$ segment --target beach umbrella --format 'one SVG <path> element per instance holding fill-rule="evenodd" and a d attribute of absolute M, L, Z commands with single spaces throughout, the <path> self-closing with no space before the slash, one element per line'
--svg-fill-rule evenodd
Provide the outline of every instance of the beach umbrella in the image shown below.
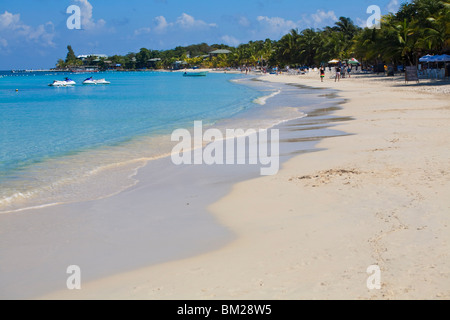
<path fill-rule="evenodd" d="M 335 59 L 328 62 L 330 64 L 338 63 L 341 61 L 339 60 Z"/>
<path fill-rule="evenodd" d="M 435 56 L 435 61 L 436 63 L 443 62 L 444 64 L 444 69 L 447 69 L 447 63 L 450 62 L 450 55 L 442 54 L 444 55 L 441 55 Z M 438 64 L 437 67 L 439 66 Z"/>
<path fill-rule="evenodd" d="M 426 55 L 419 59 L 419 62 L 434 62 L 435 57 L 431 55 Z"/>
<path fill-rule="evenodd" d="M 353 58 L 349 60 L 348 59 L 348 64 L 360 64 L 360 63 L 357 59 Z"/>
<path fill-rule="evenodd" d="M 423 63 L 427 63 L 428 68 L 430 67 L 430 63 L 436 62 L 435 61 L 435 56 L 431 55 L 427 54 L 429 55 L 424 56 L 419 59 L 419 62 Z M 428 78 L 429 76 L 430 78 L 430 74 L 428 70 L 426 74 Z"/>
<path fill-rule="evenodd" d="M 440 62 L 449 62 L 450 60 L 450 56 L 445 54 L 441 55 L 439 55 L 434 57 L 435 60 L 433 61 Z"/>
<path fill-rule="evenodd" d="M 426 55 L 419 59 L 419 62 L 423 63 L 427 63 L 428 67 L 430 66 L 430 62 L 431 63 L 437 62 L 436 57 L 438 56 L 430 55 Z"/>

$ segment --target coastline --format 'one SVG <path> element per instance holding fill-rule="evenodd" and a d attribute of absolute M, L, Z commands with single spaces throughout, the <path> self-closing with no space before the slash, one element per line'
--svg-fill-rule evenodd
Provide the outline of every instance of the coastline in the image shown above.
<path fill-rule="evenodd" d="M 322 151 L 294 157 L 284 164 L 278 175 L 271 177 L 262 177 L 238 183 L 229 194 L 210 207 L 216 219 L 236 234 L 236 239 L 220 249 L 186 259 L 153 266 L 88 283 L 78 292 L 63 291 L 42 297 L 61 299 L 261 299 L 446 299 L 450 298 L 449 230 L 450 152 L 447 147 L 450 136 L 448 95 L 423 93 L 419 88 L 362 77 L 342 80 L 339 84 L 328 80 L 321 85 L 317 77 L 301 77 L 280 76 L 263 79 L 312 86 L 339 89 L 338 95 L 346 101 L 341 110 L 336 111 L 336 116 L 353 117 L 353 121 L 339 123 L 337 128 L 353 135 L 322 140 L 318 146 Z M 366 286 L 367 267 L 375 264 L 381 268 L 382 289 L 370 291 Z"/>
<path fill-rule="evenodd" d="M 83 272 L 83 281 L 87 282 L 143 267 L 186 258 L 219 249 L 234 241 L 234 231 L 222 226 L 207 210 L 207 206 L 225 196 L 236 183 L 259 176 L 260 166 L 188 166 L 174 167 L 169 157 L 151 161 L 139 169 L 133 179 L 136 183 L 131 187 L 110 197 L 100 199 L 33 209 L 0 216 L 2 231 L 1 251 L 4 260 L 0 275 L 3 289 L 0 293 L 3 298 L 34 298 L 53 291 L 65 288 L 65 269 L 71 264 L 81 265 Z M 316 152 L 315 145 L 322 137 L 344 134 L 328 127 L 333 127 L 334 118 L 329 114 L 338 108 L 333 106 L 336 101 L 328 96 L 312 100 L 320 103 L 305 108 L 317 111 L 308 118 L 304 118 L 301 112 L 287 112 L 282 108 L 267 121 L 268 126 L 281 116 L 296 119 L 281 122 L 277 125 L 282 131 L 280 148 L 282 161 L 298 153 Z M 314 91 L 287 86 L 282 90 L 292 92 L 276 97 L 287 103 L 301 93 L 307 102 L 309 95 L 315 97 Z M 221 122 L 219 128 L 238 124 L 245 127 L 255 119 L 241 116 Z M 265 104 L 257 108 L 263 110 L 270 109 L 269 96 L 263 96 Z M 262 120 L 268 115 L 259 113 Z M 273 92 L 269 87 L 270 96 L 274 98 Z"/>
<path fill-rule="evenodd" d="M 174 123 L 172 129 L 166 121 L 160 126 L 151 123 L 145 129 L 126 132 L 91 143 L 88 138 L 82 137 L 83 132 L 72 132 L 58 138 L 62 141 L 67 141 L 71 134 L 85 141 L 72 147 L 61 147 L 62 151 L 52 150 L 47 153 L 44 147 L 40 146 L 43 156 L 30 157 L 23 159 L 18 156 L 16 150 L 10 151 L 7 141 L 15 141 L 10 145 L 21 145 L 22 141 L 16 138 L 21 132 L 5 137 L 4 142 L 5 159 L 0 168 L 1 183 L 0 196 L 0 215 L 48 206 L 100 199 L 116 194 L 133 186 L 136 182 L 133 178 L 137 170 L 149 161 L 170 156 L 171 145 L 170 138 L 171 132 L 177 128 L 191 126 L 193 122 L 181 123 Z M 79 86 L 70 94 L 79 95 L 73 99 L 81 99 L 80 104 L 92 101 L 92 97 L 83 100 L 83 94 L 103 95 L 100 99 L 108 99 L 109 91 L 116 91 L 124 85 L 128 88 L 135 86 L 126 81 L 140 81 L 140 77 L 134 78 L 132 74 L 124 74 L 117 78 L 113 78 L 112 86 L 96 88 Z M 58 99 L 64 99 L 65 92 L 55 91 L 42 84 L 52 77 L 44 77 L 38 79 L 30 78 L 23 84 L 19 82 L 8 84 L 12 88 L 23 86 L 21 98 L 35 99 L 32 90 L 42 91 L 49 95 L 50 104 L 53 92 Z M 243 86 L 230 83 L 224 79 L 223 84 L 237 88 L 248 94 L 247 100 L 231 99 L 235 103 L 228 103 L 224 109 L 242 102 L 243 108 L 251 103 L 252 93 Z M 40 123 L 29 124 L 18 121 L 17 125 L 10 127 L 17 128 L 21 126 L 33 129 L 36 136 Z M 178 75 L 171 78 L 159 73 L 150 76 L 150 80 L 160 77 L 167 81 L 173 81 Z M 230 77 L 226 75 L 215 75 L 208 78 L 209 82 Z M 218 114 L 216 119 L 228 118 L 227 111 L 222 111 L 226 114 Z M 45 144 L 45 136 L 35 142 Z M 26 143 L 22 148 L 25 155 L 28 151 Z M 130 108 L 126 103 L 119 106 L 123 109 Z M 72 112 L 79 112 L 80 108 L 75 105 Z M 108 102 L 93 100 L 106 106 Z M 56 141 L 50 141 L 47 145 L 54 146 Z M 94 111 L 99 112 L 98 107 L 90 106 Z M 153 110 L 144 110 L 152 116 Z M 6 112 L 5 119 L 13 116 Z M 102 123 L 101 117 L 97 124 L 98 128 Z M 205 116 L 205 121 L 211 121 L 209 116 Z M 259 96 L 259 92 L 255 90 L 255 98 Z M 16 114 L 26 114 L 25 110 Z M 140 101 L 140 105 L 146 105 L 145 102 Z M 42 110 L 47 107 L 41 103 Z M 13 110 L 13 108 L 4 108 L 3 110 Z M 58 136 L 59 132 L 54 132 L 54 136 Z M 78 75 L 78 80 L 85 78 Z M 127 94 L 133 94 L 130 89 Z M 8 158 L 8 154 L 15 155 Z M 92 110 L 83 110 L 87 113 Z"/>
<path fill-rule="evenodd" d="M 12 179 L 6 181 L 0 194 L 0 214 L 11 214 L 36 209 L 81 202 L 99 200 L 113 196 L 132 187 L 138 182 L 135 178 L 137 171 L 149 162 L 164 158 L 170 157 L 170 150 L 175 145 L 170 143 L 170 132 L 149 135 L 138 135 L 134 137 L 128 137 L 122 142 L 78 149 L 68 151 L 60 155 L 51 156 L 43 160 L 36 161 L 37 165 L 21 168 L 21 174 L 29 179 L 17 179 L 14 172 L 10 173 L 6 172 L 5 176 L 11 175 Z M 268 129 L 288 121 L 306 116 L 304 112 L 300 111 L 295 107 L 277 107 L 271 110 L 271 106 L 265 106 L 268 100 L 279 94 L 281 90 L 261 85 L 249 85 L 255 77 L 232 78 L 229 82 L 239 83 L 235 86 L 254 90 L 260 94 L 242 104 L 242 110 L 233 115 L 217 119 L 213 126 L 225 132 L 226 128 L 231 127 Z M 255 105 L 247 107 L 246 102 Z M 192 123 L 184 123 L 189 127 Z M 236 105 L 242 102 L 236 100 Z M 211 126 L 214 124 L 205 124 L 205 126 Z"/>

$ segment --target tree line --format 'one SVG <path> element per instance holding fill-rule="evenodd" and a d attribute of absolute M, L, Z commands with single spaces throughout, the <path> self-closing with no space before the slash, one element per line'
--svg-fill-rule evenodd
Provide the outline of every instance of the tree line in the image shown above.
<path fill-rule="evenodd" d="M 194 66 L 212 68 L 238 67 L 243 65 L 252 66 L 318 66 L 334 59 L 344 59 L 355 58 L 367 64 L 389 63 L 395 65 L 416 65 L 420 57 L 426 54 L 435 54 L 450 53 L 450 0 L 414 0 L 409 3 L 403 3 L 397 13 L 383 16 L 380 29 L 360 28 L 350 18 L 342 17 L 333 25 L 320 29 L 307 28 L 301 31 L 294 29 L 277 41 L 269 39 L 250 42 L 233 47 L 222 44 L 209 45 L 205 43 L 167 50 L 154 50 L 143 48 L 137 53 L 130 53 L 124 56 L 116 55 L 103 59 L 90 58 L 83 63 L 96 66 L 103 70 L 119 65 L 130 70 L 151 68 L 158 69 L 172 68 L 176 61 L 183 61 L 185 66 Z M 71 47 L 65 60 L 59 60 L 57 67 L 61 68 L 83 64 L 75 56 Z M 232 53 L 208 56 L 210 52 L 218 49 L 228 49 Z"/>

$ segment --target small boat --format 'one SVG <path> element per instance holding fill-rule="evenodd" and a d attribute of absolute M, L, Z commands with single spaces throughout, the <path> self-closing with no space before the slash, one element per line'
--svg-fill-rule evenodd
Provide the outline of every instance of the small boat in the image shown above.
<path fill-rule="evenodd" d="M 68 78 L 65 78 L 63 81 L 56 80 L 52 83 L 48 85 L 50 86 L 57 87 L 63 87 L 72 86 L 76 85 L 76 82 Z"/>
<path fill-rule="evenodd" d="M 202 77 L 207 76 L 208 72 L 206 71 L 204 72 L 185 72 L 183 75 L 183 76 L 188 77 Z"/>
<path fill-rule="evenodd" d="M 83 84 L 86 85 L 103 85 L 110 84 L 110 82 L 103 79 L 95 80 L 91 77 L 83 81 Z"/>

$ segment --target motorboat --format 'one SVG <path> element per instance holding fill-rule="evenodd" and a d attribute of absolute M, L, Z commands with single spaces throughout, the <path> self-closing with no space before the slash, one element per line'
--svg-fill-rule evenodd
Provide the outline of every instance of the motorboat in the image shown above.
<path fill-rule="evenodd" d="M 105 80 L 106 79 L 100 79 L 96 80 L 91 77 L 86 79 L 83 82 L 84 85 L 105 85 L 110 84 L 110 82 Z"/>
<path fill-rule="evenodd" d="M 202 77 L 207 76 L 208 72 L 206 71 L 204 72 L 186 72 L 182 75 L 185 77 Z"/>
<path fill-rule="evenodd" d="M 93 78 L 88 78 L 83 81 L 83 85 L 96 85 L 95 79 L 94 81 Z"/>
<path fill-rule="evenodd" d="M 56 80 L 52 83 L 48 85 L 50 86 L 57 87 L 63 87 L 72 86 L 76 85 L 76 82 L 68 78 L 65 78 L 63 81 Z"/>
<path fill-rule="evenodd" d="M 76 85 L 76 82 L 68 78 L 65 78 L 64 83 L 65 81 L 66 85 L 71 86 Z"/>

